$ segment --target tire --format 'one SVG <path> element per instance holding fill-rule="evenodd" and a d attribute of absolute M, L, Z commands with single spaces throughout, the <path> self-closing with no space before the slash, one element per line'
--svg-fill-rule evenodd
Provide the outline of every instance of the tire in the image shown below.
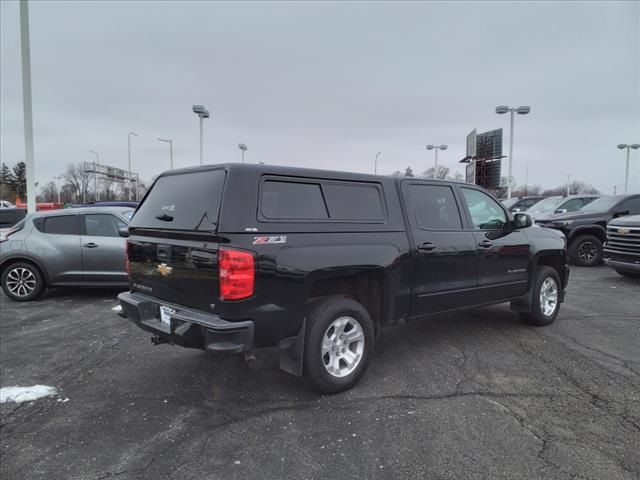
<path fill-rule="evenodd" d="M 616 270 L 617 273 L 622 276 L 633 279 L 640 279 L 640 273 L 624 271 L 622 270 Z"/>
<path fill-rule="evenodd" d="M 574 264 L 580 266 L 595 266 L 602 262 L 603 252 L 602 241 L 593 235 L 581 235 L 572 240 L 569 247 L 569 257 Z"/>
<path fill-rule="evenodd" d="M 322 393 L 330 394 L 345 391 L 355 386 L 366 372 L 372 356 L 375 337 L 374 324 L 367 310 L 358 302 L 350 298 L 339 296 L 332 296 L 314 302 L 308 306 L 303 367 L 305 382 Z M 344 338 L 348 333 L 352 336 L 351 342 L 347 343 Z"/>
<path fill-rule="evenodd" d="M 43 277 L 39 269 L 32 264 L 27 262 L 16 262 L 6 267 L 3 272 L 0 280 L 3 291 L 11 299 L 17 301 L 30 301 L 34 300 L 40 296 L 44 290 L 45 286 Z"/>
<path fill-rule="evenodd" d="M 560 297 L 561 283 L 560 278 L 556 270 L 548 266 L 542 266 L 538 268 L 535 281 L 533 286 L 531 312 L 521 312 L 521 317 L 524 321 L 532 325 L 543 326 L 551 324 L 555 319 L 558 313 L 560 306 Z M 555 300 L 552 310 L 550 302 L 553 298 L 555 294 Z"/>

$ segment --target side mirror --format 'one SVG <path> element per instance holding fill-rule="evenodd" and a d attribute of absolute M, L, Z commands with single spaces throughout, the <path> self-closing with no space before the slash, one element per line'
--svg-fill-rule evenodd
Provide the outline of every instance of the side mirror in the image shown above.
<path fill-rule="evenodd" d="M 527 214 L 525 213 L 516 213 L 514 216 L 514 225 L 516 229 L 531 227 L 533 224 L 532 218 Z"/>
<path fill-rule="evenodd" d="M 558 209 L 553 213 L 559 214 L 563 214 L 568 212 L 568 210 L 564 208 L 560 208 L 562 209 Z"/>
<path fill-rule="evenodd" d="M 129 234 L 128 227 L 126 227 L 118 229 L 118 233 L 120 237 L 124 237 L 125 238 L 129 237 Z"/>

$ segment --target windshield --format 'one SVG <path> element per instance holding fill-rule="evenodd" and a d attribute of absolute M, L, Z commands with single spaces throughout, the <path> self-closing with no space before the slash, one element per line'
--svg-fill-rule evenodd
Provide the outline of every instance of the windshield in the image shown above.
<path fill-rule="evenodd" d="M 580 211 L 583 212 L 603 212 L 607 211 L 625 197 L 619 196 L 605 196 L 595 200 L 583 207 Z"/>
<path fill-rule="evenodd" d="M 216 231 L 226 172 L 220 169 L 214 170 L 202 170 L 162 176 L 157 180 L 131 220 L 130 227 L 135 228 L 152 228 L 178 230 L 203 231 Z"/>
<path fill-rule="evenodd" d="M 539 202 L 526 211 L 529 213 L 551 213 L 555 211 L 560 204 L 562 204 L 565 199 L 564 197 L 550 197 Z"/>

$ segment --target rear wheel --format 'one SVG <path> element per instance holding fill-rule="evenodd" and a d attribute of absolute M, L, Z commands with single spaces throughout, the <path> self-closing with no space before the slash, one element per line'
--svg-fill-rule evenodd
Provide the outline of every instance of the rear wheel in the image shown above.
<path fill-rule="evenodd" d="M 580 266 L 593 266 L 599 264 L 602 260 L 602 242 L 596 237 L 592 235 L 581 235 L 572 240 L 569 249 L 569 256 L 573 263 Z"/>
<path fill-rule="evenodd" d="M 306 381 L 322 393 L 335 393 L 350 389 L 357 384 L 364 374 L 370 361 L 375 337 L 373 321 L 365 308 L 355 300 L 346 297 L 332 296 L 312 303 L 308 310 L 304 358 L 304 373 Z"/>
<path fill-rule="evenodd" d="M 560 278 L 556 270 L 548 266 L 541 266 L 538 270 L 535 281 L 533 286 L 531 312 L 521 312 L 521 318 L 525 321 L 533 325 L 542 326 L 552 323 L 555 319 L 559 310 L 560 304 Z"/>
<path fill-rule="evenodd" d="M 1 279 L 1 285 L 4 292 L 9 298 L 18 301 L 28 301 L 33 300 L 40 296 L 44 289 L 44 281 L 41 273 L 33 264 L 25 262 L 18 262 L 10 265 L 4 270 Z"/>

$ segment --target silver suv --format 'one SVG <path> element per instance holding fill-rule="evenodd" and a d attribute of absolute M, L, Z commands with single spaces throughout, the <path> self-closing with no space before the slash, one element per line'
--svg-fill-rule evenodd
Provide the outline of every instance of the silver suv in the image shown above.
<path fill-rule="evenodd" d="M 0 278 L 2 289 L 8 297 L 18 301 L 35 300 L 47 287 L 68 286 L 128 286 L 128 278 L 125 262 L 126 239 L 122 237 L 134 210 L 128 207 L 91 207 L 39 212 L 28 216 L 0 237 Z"/>

